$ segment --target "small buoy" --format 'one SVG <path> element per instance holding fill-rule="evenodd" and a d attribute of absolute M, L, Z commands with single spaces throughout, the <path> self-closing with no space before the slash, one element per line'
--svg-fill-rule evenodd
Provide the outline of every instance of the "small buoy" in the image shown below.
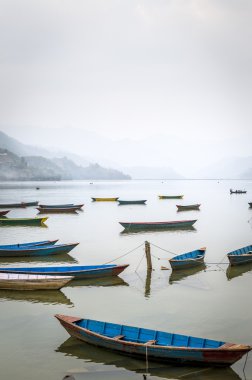
<path fill-rule="evenodd" d="M 36 186 L 36 190 L 39 190 L 41 188 L 37 187 Z"/>

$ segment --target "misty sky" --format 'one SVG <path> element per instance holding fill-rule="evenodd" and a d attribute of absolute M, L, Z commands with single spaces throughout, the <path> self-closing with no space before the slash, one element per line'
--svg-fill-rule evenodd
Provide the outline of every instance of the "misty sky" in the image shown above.
<path fill-rule="evenodd" d="M 0 129 L 7 131 L 8 126 L 75 127 L 100 133 L 112 138 L 149 136 L 163 133 L 196 141 L 225 139 L 225 137 L 251 139 L 252 45 L 252 2 L 240 0 L 101 0 L 45 0 L 41 1 L 27 0 L 0 0 Z"/>

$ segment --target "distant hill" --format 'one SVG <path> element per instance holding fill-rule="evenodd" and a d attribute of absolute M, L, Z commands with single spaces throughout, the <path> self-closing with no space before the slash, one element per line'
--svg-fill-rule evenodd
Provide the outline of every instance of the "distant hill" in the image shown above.
<path fill-rule="evenodd" d="M 211 178 L 234 179 L 248 179 L 252 178 L 251 171 L 252 173 L 252 155 L 247 157 L 232 157 L 223 159 L 210 166 L 205 168 L 204 170 L 199 173 L 200 178 Z"/>

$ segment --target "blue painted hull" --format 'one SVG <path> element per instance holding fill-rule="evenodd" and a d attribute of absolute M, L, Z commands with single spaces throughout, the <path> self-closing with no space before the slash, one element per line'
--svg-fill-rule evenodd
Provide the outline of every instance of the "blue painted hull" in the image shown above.
<path fill-rule="evenodd" d="M 122 271 L 128 267 L 128 265 L 120 265 L 122 266 L 117 265 L 83 266 L 79 265 L 77 266 L 62 266 L 56 267 L 52 266 L 46 267 L 33 267 L 21 268 L 23 267 L 14 268 L 10 267 L 6 268 L 0 268 L 0 272 L 8 273 L 31 274 L 56 275 L 54 276 L 73 276 L 76 280 L 83 279 L 96 278 L 105 277 L 116 276 L 122 272 Z"/>
<path fill-rule="evenodd" d="M 252 262 L 252 245 L 251 245 L 244 247 L 234 251 L 228 253 L 227 256 L 229 260 L 231 266 L 238 265 L 240 265 L 250 263 Z"/>
<path fill-rule="evenodd" d="M 11 249 L 28 248 L 34 246 L 55 245 L 54 244 L 59 240 L 55 240 L 51 241 L 48 240 L 44 241 L 33 242 L 17 244 L 7 245 L 0 245 L 0 250 L 3 249 Z"/>
<path fill-rule="evenodd" d="M 234 344 L 194 337 L 157 331 L 134 327 L 120 325 L 60 315 L 55 316 L 70 335 L 90 344 L 108 349 L 114 350 L 122 354 L 131 355 L 145 359 L 147 354 L 149 360 L 162 361 L 167 363 L 174 362 L 187 365 L 227 366 L 231 365 L 238 360 L 245 354 L 251 350 L 250 346 Z"/>
<path fill-rule="evenodd" d="M 43 256 L 59 254 L 65 254 L 69 252 L 79 244 L 77 243 L 73 244 L 64 244 L 60 245 L 42 246 L 33 246 L 28 248 L 26 247 L 22 249 L 23 248 L 13 249 L 1 249 L 0 252 L 0 257 L 14 257 L 35 256 Z"/>
<path fill-rule="evenodd" d="M 182 269 L 191 268 L 204 264 L 205 248 L 201 249 L 190 252 L 180 255 L 178 255 L 173 258 L 169 260 L 171 266 L 173 270 L 178 270 Z"/>
<path fill-rule="evenodd" d="M 137 205 L 135 204 L 145 205 L 146 201 L 147 200 L 134 200 L 130 201 L 124 200 L 118 200 L 119 205 Z"/>

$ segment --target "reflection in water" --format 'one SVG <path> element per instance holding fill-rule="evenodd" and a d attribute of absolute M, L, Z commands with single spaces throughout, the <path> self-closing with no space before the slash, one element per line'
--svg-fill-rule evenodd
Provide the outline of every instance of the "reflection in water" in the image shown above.
<path fill-rule="evenodd" d="M 204 264 L 201 265 L 193 268 L 191 268 L 178 270 L 172 271 L 172 272 L 169 278 L 169 283 L 172 284 L 184 279 L 190 276 L 198 273 L 206 269 L 206 265 Z"/>
<path fill-rule="evenodd" d="M 229 265 L 226 271 L 226 275 L 228 280 L 230 280 L 236 277 L 237 277 L 241 276 L 247 272 L 248 272 L 252 271 L 252 263 L 247 263 L 249 264 L 246 264 L 234 266 Z"/>
<path fill-rule="evenodd" d="M 145 297 L 149 297 L 151 293 L 151 283 L 152 271 L 151 269 L 147 269 L 146 277 L 145 286 Z"/>
<path fill-rule="evenodd" d="M 65 305 L 74 306 L 70 299 L 65 296 L 66 295 L 59 290 L 42 291 L 44 290 L 30 291 L 25 291 L 5 290 L 0 290 L 0 302 L 5 301 L 27 301 L 33 303 L 37 303 L 58 305 L 63 304 L 61 305 Z"/>
<path fill-rule="evenodd" d="M 144 360 L 139 360 L 118 354 L 114 352 L 87 344 L 83 342 L 80 343 L 77 339 L 71 337 L 68 339 L 61 345 L 57 348 L 56 352 L 64 353 L 67 356 L 72 356 L 89 362 L 113 366 L 138 373 L 145 373 L 146 369 L 146 364 Z M 190 367 L 186 366 L 175 366 L 152 362 L 148 362 L 148 371 L 150 375 L 166 379 L 174 379 L 203 380 L 241 380 L 240 376 L 230 368 L 219 369 L 215 368 Z M 80 371 L 78 371 L 78 379 L 84 379 L 88 372 L 83 372 L 83 377 L 80 377 Z"/>
<path fill-rule="evenodd" d="M 68 287 L 72 287 L 91 286 L 99 286 L 103 287 L 110 286 L 126 286 L 130 285 L 121 278 L 117 276 L 113 276 L 115 277 L 94 278 L 93 279 L 73 280 L 68 284 L 67 285 Z"/>
<path fill-rule="evenodd" d="M 0 265 L 5 264 L 10 264 L 18 262 L 19 263 L 27 263 L 25 264 L 34 263 L 38 263 L 36 264 L 43 263 L 55 263 L 59 264 L 70 263 L 78 263 L 78 261 L 71 256 L 67 254 L 62 254 L 58 255 L 38 256 L 28 257 L 24 257 L 26 256 L 20 257 L 1 257 L 0 260 Z"/>
<path fill-rule="evenodd" d="M 127 235 L 132 234 L 145 233 L 162 232 L 167 232 L 171 233 L 176 232 L 182 232 L 180 233 L 187 232 L 194 232 L 198 231 L 192 226 L 190 227 L 184 227 L 168 228 L 164 228 L 160 229 L 156 228 L 152 228 L 144 229 L 146 228 L 131 229 L 133 230 L 125 229 L 119 233 L 122 235 Z"/>

